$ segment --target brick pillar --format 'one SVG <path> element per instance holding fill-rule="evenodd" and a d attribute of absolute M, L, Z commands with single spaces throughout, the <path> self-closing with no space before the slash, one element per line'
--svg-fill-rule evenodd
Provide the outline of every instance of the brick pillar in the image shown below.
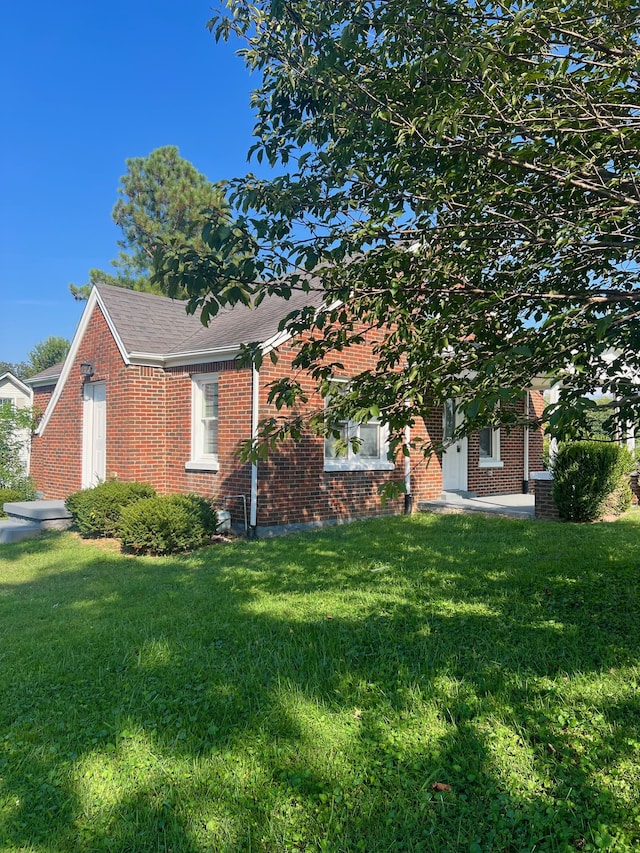
<path fill-rule="evenodd" d="M 537 519 L 560 520 L 560 516 L 554 501 L 552 492 L 553 488 L 553 480 L 550 472 L 533 472 L 531 475 L 531 481 L 534 488 L 535 500 L 535 516 Z"/>

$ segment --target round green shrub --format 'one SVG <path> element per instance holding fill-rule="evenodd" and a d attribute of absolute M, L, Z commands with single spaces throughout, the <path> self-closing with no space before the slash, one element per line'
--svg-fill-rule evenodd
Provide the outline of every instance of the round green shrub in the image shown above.
<path fill-rule="evenodd" d="M 152 497 L 156 494 L 152 487 L 144 483 L 109 480 L 89 489 L 79 491 L 69 496 L 65 503 L 82 535 L 86 537 L 114 537 L 118 535 L 121 512 L 122 508 L 142 499 Z"/>
<path fill-rule="evenodd" d="M 6 488 L 0 488 L 0 518 L 6 517 L 3 508 L 4 503 L 17 502 L 24 500 L 22 492 L 16 489 Z"/>
<path fill-rule="evenodd" d="M 190 551 L 209 543 L 217 525 L 217 514 L 209 501 L 195 494 L 156 497 L 145 499 L 124 508 L 121 517 L 119 533 L 123 548 L 141 554 L 163 555 Z"/>
<path fill-rule="evenodd" d="M 631 500 L 628 478 L 633 459 L 626 448 L 614 443 L 604 443 L 592 441 L 578 441 L 561 445 L 553 463 L 553 497 L 561 517 L 570 521 L 582 522 L 595 520 L 608 513 L 619 514 L 629 508 Z"/>

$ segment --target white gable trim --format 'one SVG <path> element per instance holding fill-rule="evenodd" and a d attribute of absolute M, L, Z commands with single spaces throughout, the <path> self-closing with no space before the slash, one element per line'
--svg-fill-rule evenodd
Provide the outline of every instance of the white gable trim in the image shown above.
<path fill-rule="evenodd" d="M 109 328 L 123 360 L 127 366 L 130 364 L 130 356 L 126 349 L 114 323 L 97 288 L 93 288 L 92 293 L 96 293 L 96 301 L 100 308 Z"/>
<path fill-rule="evenodd" d="M 14 385 L 14 386 L 19 393 L 24 395 L 31 399 L 32 399 L 33 390 L 10 372 L 8 371 L 1 375 L 0 376 L 0 382 L 7 381 Z"/>
<path fill-rule="evenodd" d="M 228 361 L 233 360 L 241 354 L 241 349 L 236 345 L 207 350 L 197 350 L 166 354 L 135 352 L 129 353 L 130 363 L 148 366 L 167 367 L 175 367 L 206 363 L 216 361 Z"/>
<path fill-rule="evenodd" d="M 272 351 L 276 349 L 288 341 L 293 337 L 293 333 L 286 330 L 275 333 L 272 337 L 261 343 L 260 347 L 263 355 L 267 355 Z M 341 300 L 336 300 L 325 309 L 329 311 L 333 310 L 339 307 L 343 304 Z M 316 316 L 320 310 L 325 310 L 323 307 L 316 309 Z"/>
<path fill-rule="evenodd" d="M 104 303 L 95 287 L 91 291 L 76 331 L 53 394 L 46 408 L 43 416 L 35 432 L 38 436 L 43 434 L 63 391 L 80 346 L 96 306 L 101 310 L 125 363 L 130 364 L 129 357 Z"/>

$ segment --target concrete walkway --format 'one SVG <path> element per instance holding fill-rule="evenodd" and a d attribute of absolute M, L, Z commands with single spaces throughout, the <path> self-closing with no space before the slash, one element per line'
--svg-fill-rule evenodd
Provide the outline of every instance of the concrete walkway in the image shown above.
<path fill-rule="evenodd" d="M 481 497 L 466 497 L 453 492 L 445 492 L 436 500 L 418 502 L 419 511 L 425 511 L 446 513 L 479 512 L 522 518 L 535 518 L 534 494 L 518 494 L 496 495 Z"/>

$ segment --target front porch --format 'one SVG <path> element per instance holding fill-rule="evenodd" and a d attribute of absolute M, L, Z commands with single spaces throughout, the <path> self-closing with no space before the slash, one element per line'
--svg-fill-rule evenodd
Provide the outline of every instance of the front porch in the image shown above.
<path fill-rule="evenodd" d="M 480 497 L 472 496 L 452 491 L 443 492 L 438 499 L 418 502 L 418 510 L 427 512 L 448 513 L 479 512 L 519 518 L 535 518 L 535 499 L 533 494 L 502 494 Z"/>

